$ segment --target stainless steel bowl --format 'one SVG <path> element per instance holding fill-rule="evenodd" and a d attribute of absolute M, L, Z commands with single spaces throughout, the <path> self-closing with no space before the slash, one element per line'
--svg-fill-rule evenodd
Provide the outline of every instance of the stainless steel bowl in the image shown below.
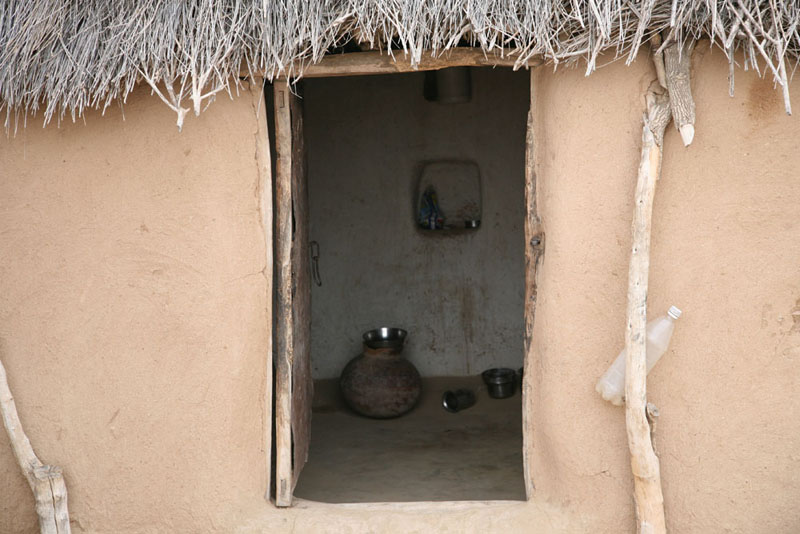
<path fill-rule="evenodd" d="M 475 404 L 476 400 L 474 392 L 468 389 L 458 389 L 454 391 L 445 391 L 442 398 L 442 405 L 445 410 L 451 413 L 455 413 L 470 407 Z"/>
<path fill-rule="evenodd" d="M 364 343 L 370 348 L 375 349 L 386 348 L 401 349 L 407 336 L 407 331 L 399 328 L 387 327 L 381 327 L 364 333 L 363 336 Z"/>
<path fill-rule="evenodd" d="M 516 388 L 516 373 L 513 369 L 505 368 L 493 368 L 483 372 L 482 377 L 487 387 L 490 397 L 497 399 L 507 398 L 513 396 Z"/>

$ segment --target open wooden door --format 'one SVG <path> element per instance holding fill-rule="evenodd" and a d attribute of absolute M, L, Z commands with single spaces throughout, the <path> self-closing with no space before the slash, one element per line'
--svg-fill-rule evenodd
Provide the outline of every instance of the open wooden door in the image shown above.
<path fill-rule="evenodd" d="M 276 155 L 276 269 L 277 305 L 275 401 L 276 475 L 276 506 L 290 506 L 294 488 L 308 455 L 313 387 L 310 362 L 310 285 L 308 197 L 303 136 L 302 100 L 292 93 L 286 81 L 276 80 L 274 87 Z"/>
<path fill-rule="evenodd" d="M 532 498 L 534 487 L 532 472 L 533 444 L 533 379 L 536 366 L 532 340 L 538 292 L 538 276 L 545 248 L 545 235 L 543 225 L 537 207 L 537 189 L 538 183 L 536 171 L 537 152 L 538 148 L 536 137 L 538 105 L 536 98 L 536 83 L 537 75 L 535 70 L 530 71 L 530 107 L 527 120 L 525 167 L 525 240 L 526 244 L 525 259 L 525 299 L 524 312 L 525 318 L 523 396 L 523 459 L 526 496 L 528 500 Z"/>

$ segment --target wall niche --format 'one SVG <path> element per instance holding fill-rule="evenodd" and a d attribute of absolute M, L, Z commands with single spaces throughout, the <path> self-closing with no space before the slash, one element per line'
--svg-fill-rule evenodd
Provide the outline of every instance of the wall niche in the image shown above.
<path fill-rule="evenodd" d="M 475 162 L 459 160 L 438 160 L 423 163 L 415 190 L 415 208 L 414 212 L 417 226 L 427 234 L 450 233 L 475 231 L 480 227 L 482 211 L 481 178 L 479 168 Z"/>

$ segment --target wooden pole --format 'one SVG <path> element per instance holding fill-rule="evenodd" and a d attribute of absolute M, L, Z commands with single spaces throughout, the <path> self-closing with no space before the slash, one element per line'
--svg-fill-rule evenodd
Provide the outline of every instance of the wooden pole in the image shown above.
<path fill-rule="evenodd" d="M 652 83 L 647 95 L 647 112 L 644 118 L 641 158 L 638 173 L 632 229 L 632 250 L 629 268 L 626 343 L 626 374 L 625 387 L 626 409 L 626 426 L 633 475 L 637 523 L 637 532 L 644 534 L 658 534 L 666 532 L 659 461 L 653 449 L 650 428 L 647 417 L 646 384 L 646 318 L 652 212 L 656 182 L 659 178 L 662 160 L 663 135 L 671 114 L 669 97 L 656 81 Z"/>
<path fill-rule="evenodd" d="M 60 468 L 43 464 L 35 454 L 28 438 L 24 432 L 8 382 L 4 366 L 0 360 L 0 407 L 4 426 L 8 434 L 14 455 L 34 495 L 41 534 L 67 534 L 71 533 L 68 514 L 66 485 Z"/>
<path fill-rule="evenodd" d="M 657 34 L 652 37 L 653 59 L 658 80 L 652 83 L 646 95 L 647 111 L 644 117 L 641 158 L 638 173 L 632 229 L 632 248 L 629 271 L 626 341 L 626 377 L 625 381 L 626 425 L 634 483 L 634 492 L 638 533 L 665 533 L 666 529 L 659 463 L 654 444 L 655 423 L 659 410 L 646 400 L 646 340 L 647 300 L 652 213 L 656 184 L 661 172 L 664 131 L 672 117 L 686 147 L 692 142 L 694 135 L 695 108 L 690 85 L 690 57 L 694 47 L 694 41 L 680 45 L 673 43 L 665 47 L 661 46 L 661 36 Z"/>

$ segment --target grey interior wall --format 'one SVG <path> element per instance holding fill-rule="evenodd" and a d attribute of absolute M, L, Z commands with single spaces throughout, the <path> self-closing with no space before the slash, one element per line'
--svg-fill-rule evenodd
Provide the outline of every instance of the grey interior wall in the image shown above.
<path fill-rule="evenodd" d="M 426 101 L 423 96 L 424 73 L 306 80 L 304 100 L 309 182 L 311 239 L 321 246 L 320 268 L 323 285 L 312 289 L 312 364 L 315 378 L 337 377 L 348 360 L 360 351 L 362 332 L 378 326 L 400 326 L 410 332 L 404 353 L 425 376 L 474 374 L 494 366 L 520 367 L 523 357 L 524 236 L 524 151 L 529 89 L 529 73 L 498 69 L 472 69 L 472 98 L 469 103 L 445 105 Z M 413 198 L 420 162 L 441 159 L 460 159 L 478 162 L 482 180 L 483 221 L 478 231 L 449 236 L 418 230 L 414 217 Z"/>

